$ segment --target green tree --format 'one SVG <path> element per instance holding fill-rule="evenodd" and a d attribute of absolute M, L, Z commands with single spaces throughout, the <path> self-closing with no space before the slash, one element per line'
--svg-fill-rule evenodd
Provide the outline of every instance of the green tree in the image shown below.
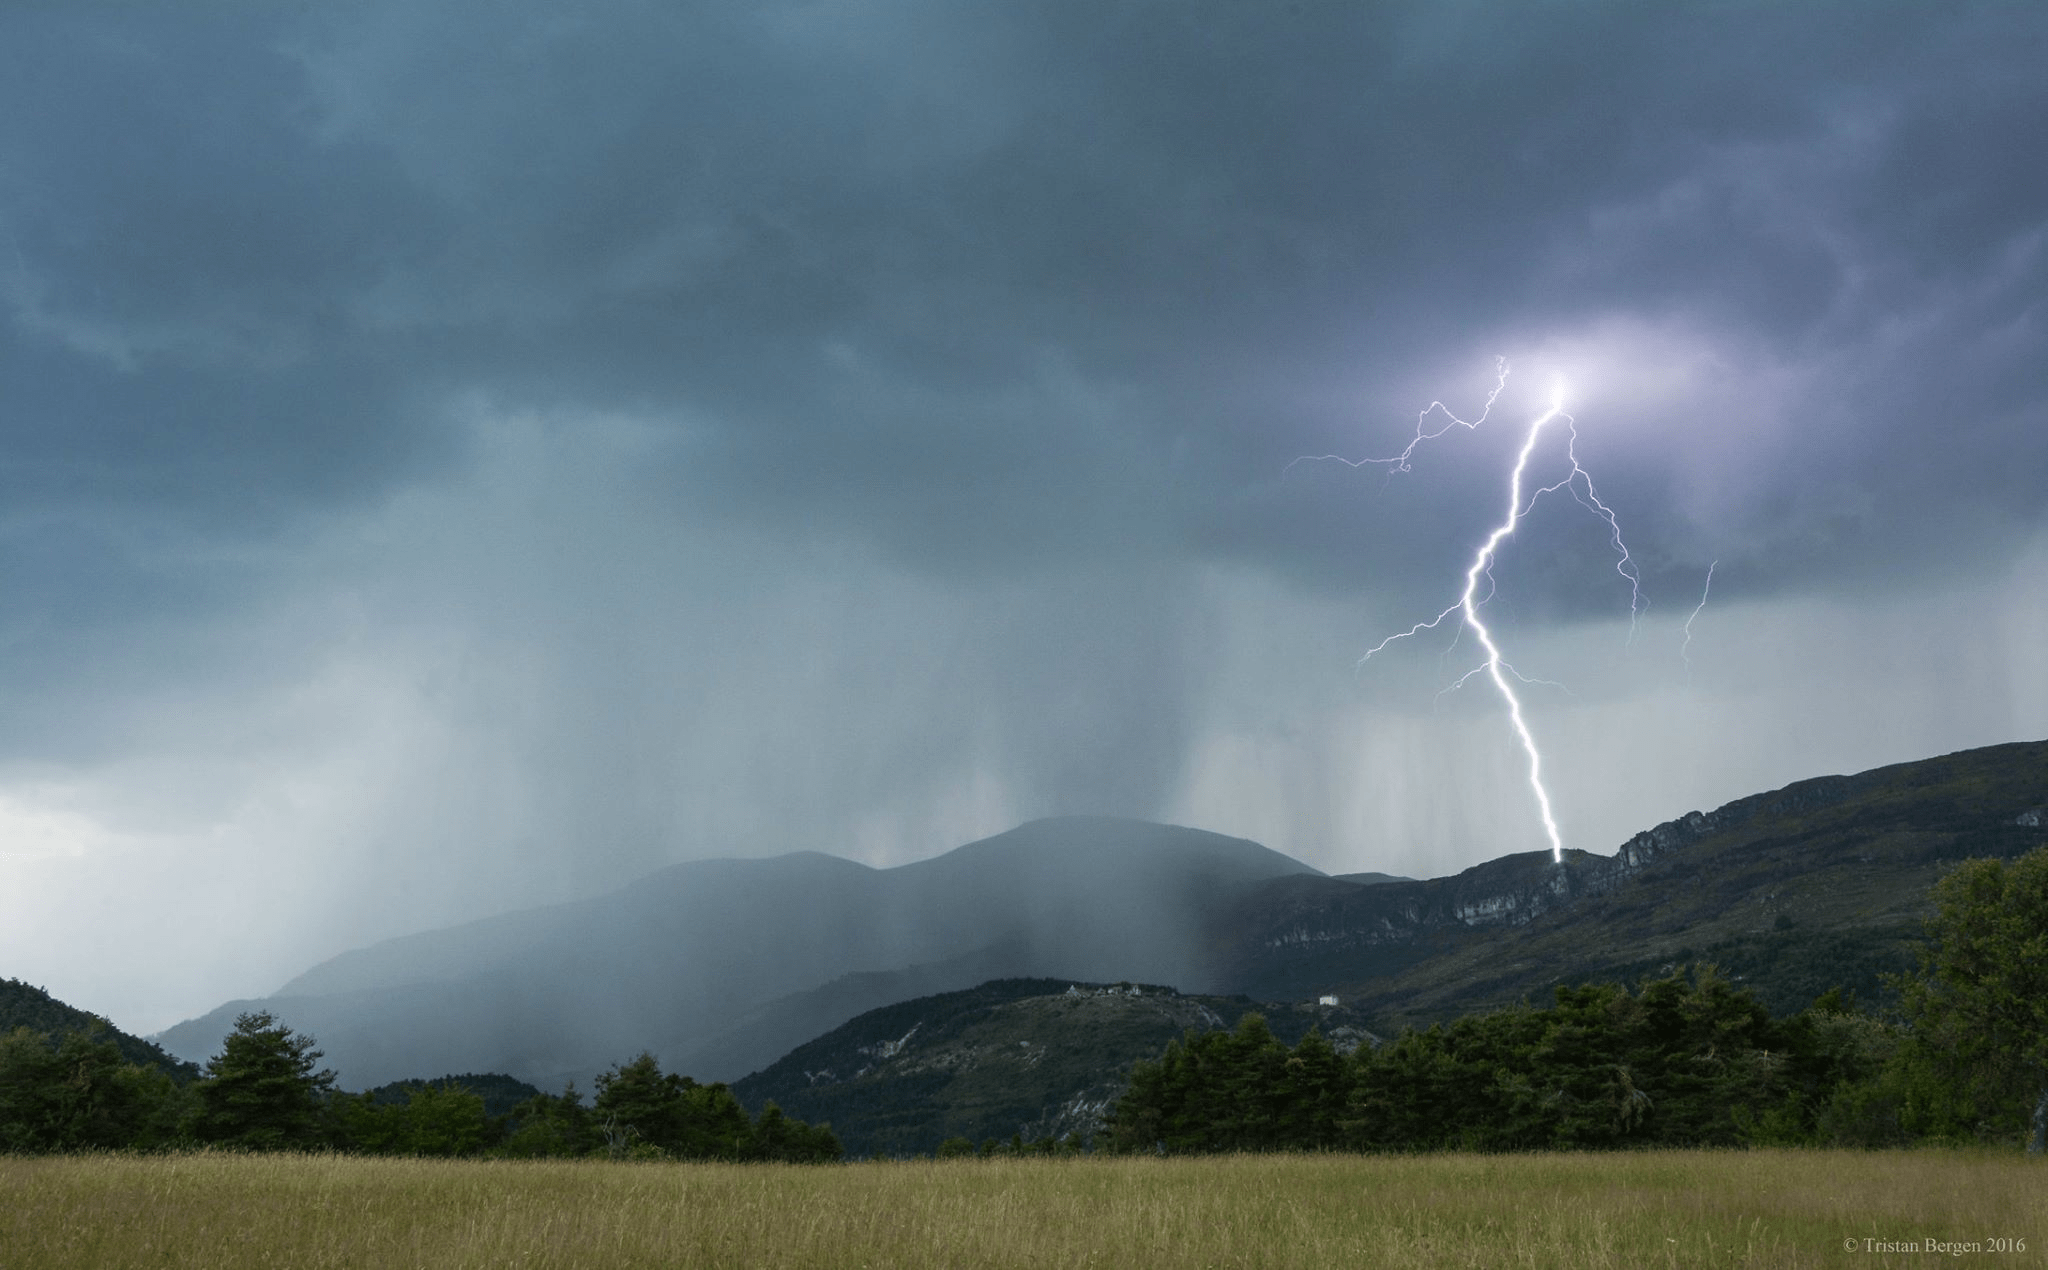
<path fill-rule="evenodd" d="M 379 1103 L 373 1094 L 337 1095 L 335 1099 L 347 1147 L 372 1153 L 429 1156 L 457 1156 L 477 1153 L 492 1141 L 494 1126 L 486 1114 L 483 1097 L 458 1084 L 441 1082 L 408 1084 L 403 1103 Z"/>
<path fill-rule="evenodd" d="M 420 1085 L 411 1090 L 405 1108 L 407 1128 L 406 1147 L 409 1154 L 437 1156 L 469 1155 L 478 1151 L 490 1140 L 492 1127 L 486 1115 L 483 1097 L 461 1086 L 449 1084 Z"/>
<path fill-rule="evenodd" d="M 1302 1149 L 1316 1144 L 1304 1127 L 1309 1114 L 1302 1102 L 1326 1097 L 1335 1104 L 1340 1091 L 1324 1087 L 1318 1072 L 1327 1044 L 1318 1034 L 1296 1067 L 1289 1068 L 1290 1050 L 1274 1037 L 1261 1014 L 1246 1013 L 1233 1031 L 1189 1032 L 1167 1046 L 1159 1061 L 1134 1064 L 1130 1085 L 1113 1110 L 1106 1126 L 1111 1149 L 1122 1152 L 1184 1153 Z"/>
<path fill-rule="evenodd" d="M 1344 1120 L 1339 1123 L 1345 1145 L 1362 1150 L 1411 1150 L 1456 1145 L 1459 1127 L 1474 1120 L 1474 1105 L 1482 1090 L 1499 1078 L 1497 1072 L 1463 1060 L 1450 1031 L 1439 1024 L 1424 1030 L 1405 1030 L 1381 1047 L 1369 1051 L 1363 1047 L 1353 1056 L 1352 1086 Z"/>
<path fill-rule="evenodd" d="M 746 1156 L 752 1128 L 748 1115 L 724 1083 L 705 1085 L 681 1074 L 663 1073 L 653 1055 L 645 1053 L 598 1076 L 593 1118 L 611 1155 L 623 1155 L 637 1143 L 683 1159 L 740 1159 Z"/>
<path fill-rule="evenodd" d="M 597 1076 L 593 1117 L 609 1154 L 622 1158 L 633 1143 L 644 1143 L 665 1151 L 673 1150 L 683 1140 L 686 1111 L 685 1094 L 696 1082 L 682 1075 L 662 1072 L 652 1053 L 646 1052 Z"/>
<path fill-rule="evenodd" d="M 1867 1148 L 1905 1145 L 1910 1140 L 1899 1114 L 1901 1101 L 1885 1074 L 1894 1063 L 1904 1034 L 1898 1023 L 1860 1011 L 1853 993 L 1836 988 L 1822 995 L 1792 1022 L 1803 1028 L 1808 1047 L 1820 1060 L 1822 1084 L 1816 1091 L 1815 1144 Z"/>
<path fill-rule="evenodd" d="M 685 1159 L 747 1159 L 754 1126 L 741 1103 L 725 1083 L 700 1084 L 686 1079 L 682 1137 L 671 1149 Z"/>
<path fill-rule="evenodd" d="M 1327 1150 L 1337 1145 L 1338 1126 L 1348 1088 L 1344 1060 L 1317 1028 L 1312 1028 L 1286 1058 L 1283 1066 L 1278 1129 L 1279 1145 L 1288 1150 Z"/>
<path fill-rule="evenodd" d="M 210 1060 L 198 1088 L 200 1108 L 196 1128 L 204 1140 L 264 1150 L 303 1149 L 320 1145 L 327 1101 L 335 1080 L 334 1072 L 315 1069 L 322 1054 L 312 1037 L 296 1034 L 266 1011 L 238 1015 L 233 1031 L 225 1038 L 221 1053 Z"/>
<path fill-rule="evenodd" d="M 2048 848 L 2038 848 L 2010 864 L 1996 859 L 1966 860 L 1934 886 L 1935 914 L 1928 919 L 1917 971 L 1896 980 L 1909 1030 L 1891 1077 L 1899 1089 L 1907 1128 L 1940 1137 L 2011 1141 L 2026 1137 L 2031 1153 L 2048 1146 Z"/>
<path fill-rule="evenodd" d="M 788 1116 L 770 1100 L 752 1124 L 744 1157 L 756 1160 L 798 1163 L 824 1163 L 839 1159 L 843 1152 L 842 1146 L 828 1124 L 811 1125 Z"/>
<path fill-rule="evenodd" d="M 401 1120 L 402 1104 L 382 1103 L 370 1092 L 354 1093 L 338 1092 L 330 1099 L 329 1113 L 338 1126 L 338 1145 L 345 1150 L 375 1154 L 397 1154 L 400 1150 L 399 1143 L 403 1136 Z"/>
<path fill-rule="evenodd" d="M 507 1117 L 506 1136 L 500 1151 L 503 1155 L 522 1158 L 579 1156 L 587 1154 L 597 1147 L 598 1141 L 589 1108 L 584 1105 L 572 1082 L 558 1095 L 539 1094 L 516 1105 Z"/>
<path fill-rule="evenodd" d="M 754 1121 L 724 1083 L 702 1084 L 686 1076 L 662 1072 L 655 1057 L 645 1052 L 599 1076 L 591 1119 L 605 1151 L 615 1157 L 662 1156 L 685 1159 L 822 1161 L 840 1158 L 841 1145 L 828 1126 L 812 1126 L 787 1116 L 771 1102 Z"/>
<path fill-rule="evenodd" d="M 58 1041 L 25 1026 L 0 1037 L 0 1150 L 28 1152 L 165 1146 L 175 1140 L 183 1106 L 179 1088 L 167 1073 L 125 1061 L 103 1023 L 84 1030 L 70 1030 Z"/>

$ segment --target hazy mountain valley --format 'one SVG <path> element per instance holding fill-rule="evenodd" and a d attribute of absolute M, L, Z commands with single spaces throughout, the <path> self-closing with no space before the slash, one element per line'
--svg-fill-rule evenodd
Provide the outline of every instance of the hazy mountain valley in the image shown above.
<path fill-rule="evenodd" d="M 881 871 L 818 853 L 676 865 L 614 895 L 411 936 L 345 954 L 311 969 L 262 1002 L 232 1002 L 155 1038 L 168 1052 L 196 1062 L 211 1053 L 236 1013 L 257 1005 L 318 1038 L 344 1083 L 359 1088 L 433 1072 L 496 1071 L 554 1089 L 644 1049 L 699 1079 L 737 1081 L 870 1010 L 1005 979 L 1168 984 L 1181 992 L 1294 1003 L 1334 994 L 1361 1025 L 1381 1034 L 1520 999 L 1546 1000 L 1554 983 L 1649 974 L 1679 960 L 1715 959 L 1775 1010 L 1795 1010 L 1837 983 L 1876 1000 L 1883 971 L 1902 969 L 1931 885 L 1947 863 L 1970 856 L 2014 857 L 2045 841 L 2040 809 L 2048 802 L 2048 742 L 1996 746 L 1842 777 L 1822 777 L 1675 819 L 1632 837 L 1611 857 L 1572 851 L 1560 867 L 1540 853 L 1503 857 L 1444 879 L 1372 881 L 1331 878 L 1257 844 L 1191 829 L 1093 817 L 1043 820 L 919 863 Z"/>

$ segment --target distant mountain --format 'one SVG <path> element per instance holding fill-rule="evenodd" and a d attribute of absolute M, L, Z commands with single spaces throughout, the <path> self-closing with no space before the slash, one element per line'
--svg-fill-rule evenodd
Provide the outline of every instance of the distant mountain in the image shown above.
<path fill-rule="evenodd" d="M 430 1071 L 497 1071 L 556 1088 L 650 1048 L 667 1067 L 704 1079 L 736 1079 L 865 1010 L 909 997 L 965 988 L 994 977 L 1054 976 L 1071 981 L 1145 980 L 1208 988 L 1219 974 L 1207 933 L 1252 883 L 1315 871 L 1258 844 L 1197 830 L 1109 818 L 1061 818 L 1035 822 L 922 862 L 881 870 L 818 853 L 676 865 L 611 895 L 392 940 L 322 962 L 264 1000 L 231 1002 L 158 1038 L 174 1054 L 210 1054 L 239 1011 L 259 1006 L 317 1038 L 346 1086 L 376 1085 Z"/>
<path fill-rule="evenodd" d="M 769 1100 L 808 1123 L 829 1121 L 850 1157 L 930 1154 L 947 1138 L 985 1139 L 1092 1137 L 1109 1107 L 1126 1086 L 1133 1062 L 1157 1057 L 1167 1043 L 1188 1031 L 1230 1027 L 1248 1010 L 1263 1012 L 1276 1035 L 1291 1045 L 1316 1026 L 1344 1052 L 1373 1040 L 1356 1011 L 1339 1006 L 1259 1005 L 1244 997 L 1183 995 L 1165 986 L 1012 979 L 899 1003 L 865 1013 L 734 1085 L 734 1093 L 754 1112 Z"/>
<path fill-rule="evenodd" d="M 1754 987 L 1774 1010 L 1796 1010 L 1836 983 L 1877 998 L 1883 971 L 1906 968 L 1932 882 L 1955 860 L 1977 855 L 2015 856 L 2047 840 L 2048 742 L 1996 746 L 1847 776 L 1823 777 L 1685 816 L 1634 836 L 1613 855 L 1506 855 L 1447 878 L 1330 877 L 1254 843 L 1184 828 L 1094 817 L 1041 820 L 926 861 L 881 871 L 819 853 L 677 865 L 611 895 L 392 940 L 326 961 L 260 1002 L 234 1002 L 157 1038 L 174 1055 L 208 1056 L 240 1010 L 259 1006 L 317 1037 L 346 1084 L 360 1088 L 431 1071 L 501 1071 L 552 1089 L 649 1048 L 668 1069 L 732 1082 L 871 1009 L 1006 978 L 1173 984 L 1179 991 L 1298 1002 L 1333 993 L 1386 1032 L 1520 999 L 1547 1001 L 1555 983 L 1650 974 L 1673 962 L 1710 958 Z"/>
<path fill-rule="evenodd" d="M 195 1064 L 177 1059 L 157 1045 L 119 1030 L 103 1017 L 69 1005 L 51 996 L 46 990 L 12 978 L 0 980 L 0 1035 L 25 1027 L 53 1039 L 69 1032 L 102 1029 L 127 1063 L 158 1067 L 180 1082 L 196 1079 L 201 1072 Z"/>

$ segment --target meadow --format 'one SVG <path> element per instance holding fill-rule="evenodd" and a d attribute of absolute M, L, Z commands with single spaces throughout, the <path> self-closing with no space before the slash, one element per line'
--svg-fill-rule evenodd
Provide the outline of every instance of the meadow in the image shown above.
<path fill-rule="evenodd" d="M 1000 1158 L 820 1166 L 443 1160 L 219 1153 L 0 1157 L 0 1269 L 86 1267 L 643 1267 L 1314 1267 L 1390 1265 L 1516 1267 L 1901 1266 L 1960 1260 L 1975 1264 L 2037 1264 L 2048 1241 L 2048 1165 L 2016 1155 L 1950 1151 L 1867 1152 L 1786 1150 L 1503 1155 Z"/>

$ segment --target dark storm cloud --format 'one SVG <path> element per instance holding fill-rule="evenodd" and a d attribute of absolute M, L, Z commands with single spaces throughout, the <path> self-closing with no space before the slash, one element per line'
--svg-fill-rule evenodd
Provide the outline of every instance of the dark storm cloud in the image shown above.
<path fill-rule="evenodd" d="M 162 498 L 203 526 L 383 488 L 444 457 L 439 395 L 473 385 L 530 403 L 633 410 L 673 427 L 676 494 L 766 521 L 876 537 L 922 565 L 970 571 L 1106 550 L 1240 553 L 1358 585 L 1354 547 L 1393 532 L 1340 483 L 1272 480 L 1294 453 L 1387 449 L 1423 395 L 1481 394 L 1489 358 L 1617 313 L 1677 322 L 1734 360 L 1776 358 L 1815 376 L 1747 409 L 1779 417 L 1759 457 L 1868 495 L 1853 534 L 1771 510 L 1807 482 L 1757 473 L 1758 555 L 1789 551 L 1788 586 L 1855 565 L 1855 537 L 1888 559 L 1932 528 L 1917 516 L 1880 523 L 1870 505 L 1928 507 L 1949 483 L 2039 460 L 2041 238 L 2048 177 L 2023 157 L 2048 95 L 2033 67 L 2043 24 L 2020 7 L 1739 10 L 1627 6 L 1036 6 L 967 18 L 947 5 L 655 8 L 621 3 L 562 15 L 483 6 L 364 8 L 269 22 L 227 7 L 206 22 L 127 9 L 13 21 L 5 173 L 16 320 L 9 344 L 17 483 L 131 504 Z M 1692 559 L 1654 495 L 1623 501 L 1649 558 Z M 1969 491 L 1981 522 L 2033 516 L 2040 488 L 2017 477 Z M 1618 459 L 1609 487 L 1652 492 L 1685 476 L 1642 446 Z M 1429 515 L 1421 537 L 1470 532 Z"/>
<path fill-rule="evenodd" d="M 420 423 L 391 408 L 421 368 L 364 363 L 365 343 L 336 303 L 434 230 L 428 215 L 376 153 L 314 144 L 303 126 L 303 89 L 295 69 L 276 55 L 274 30 L 125 7 L 107 15 L 42 8 L 10 18 L 0 85 L 0 197 L 7 243 L 0 264 L 14 318 L 7 343 L 10 502 L 95 499 L 240 521 L 251 511 L 274 524 L 275 500 L 316 499 L 389 480 L 422 443 Z"/>

